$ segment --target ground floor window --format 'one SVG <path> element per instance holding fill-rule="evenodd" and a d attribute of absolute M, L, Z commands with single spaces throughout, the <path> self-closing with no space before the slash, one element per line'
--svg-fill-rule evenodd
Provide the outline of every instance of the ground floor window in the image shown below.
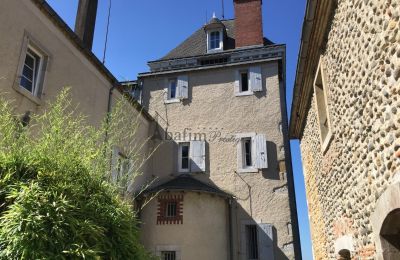
<path fill-rule="evenodd" d="M 162 251 L 161 254 L 161 260 L 176 260 L 176 252 L 174 251 Z"/>

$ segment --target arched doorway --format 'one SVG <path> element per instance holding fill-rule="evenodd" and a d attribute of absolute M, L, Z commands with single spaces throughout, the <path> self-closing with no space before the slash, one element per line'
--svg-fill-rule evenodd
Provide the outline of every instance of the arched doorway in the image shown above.
<path fill-rule="evenodd" d="M 351 255 L 350 251 L 346 249 L 343 249 L 339 251 L 338 253 L 339 257 L 338 255 L 338 260 L 351 260 Z"/>
<path fill-rule="evenodd" d="M 389 186 L 383 194 L 381 195 L 376 204 L 375 209 L 371 217 L 371 223 L 373 228 L 374 240 L 376 248 L 376 260 L 396 260 L 400 259 L 400 181 Z"/>
<path fill-rule="evenodd" d="M 383 223 L 380 233 L 380 237 L 383 256 L 384 260 L 396 260 L 400 259 L 400 209 L 396 209 L 388 214 Z"/>

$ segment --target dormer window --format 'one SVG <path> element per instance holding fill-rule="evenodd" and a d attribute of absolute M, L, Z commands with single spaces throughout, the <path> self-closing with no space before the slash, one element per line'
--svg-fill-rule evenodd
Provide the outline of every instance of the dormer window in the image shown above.
<path fill-rule="evenodd" d="M 222 51 L 223 49 L 223 34 L 222 30 L 218 30 L 216 31 L 209 31 L 207 35 L 208 41 L 207 48 L 208 46 L 208 52 Z"/>
<path fill-rule="evenodd" d="M 205 27 L 205 31 L 207 35 L 207 53 L 221 51 L 224 49 L 223 42 L 224 44 L 224 38 L 225 26 L 214 14 L 213 17 Z"/>
<path fill-rule="evenodd" d="M 220 32 L 218 31 L 214 31 L 210 33 L 210 50 L 217 49 L 221 48 L 220 47 Z"/>

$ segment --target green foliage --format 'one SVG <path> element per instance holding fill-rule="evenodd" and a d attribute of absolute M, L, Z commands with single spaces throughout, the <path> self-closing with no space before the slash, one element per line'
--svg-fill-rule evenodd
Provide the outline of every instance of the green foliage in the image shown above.
<path fill-rule="evenodd" d="M 0 100 L 0 259 L 149 259 L 150 257 L 139 243 L 138 221 L 130 203 L 120 196 L 122 191 L 126 194 L 130 177 L 125 177 L 124 187 L 110 182 L 112 144 L 117 141 L 131 140 L 138 125 L 135 121 L 129 124 L 121 117 L 124 113 L 122 105 L 118 105 L 110 119 L 114 123 L 106 124 L 99 129 L 89 126 L 82 115 L 77 114 L 76 110 L 71 106 L 68 90 L 62 92 L 55 103 L 51 105 L 49 110 L 42 115 L 33 117 L 30 125 L 23 127 L 13 114 L 12 106 L 3 100 Z M 139 149 L 128 141 L 128 146 L 132 148 L 129 153 L 130 159 L 139 162 L 143 160 L 137 156 Z M 134 171 L 138 172 L 139 166 L 129 172 L 126 176 L 135 176 Z M 122 123 L 128 126 L 129 130 L 123 130 Z"/>

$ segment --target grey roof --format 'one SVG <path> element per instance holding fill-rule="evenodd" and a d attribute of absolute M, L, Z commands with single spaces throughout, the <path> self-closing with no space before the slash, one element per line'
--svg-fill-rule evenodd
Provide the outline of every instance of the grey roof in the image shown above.
<path fill-rule="evenodd" d="M 226 197 L 230 197 L 233 196 L 221 190 L 217 187 L 203 182 L 198 180 L 190 175 L 186 174 L 182 174 L 172 179 L 155 186 L 149 188 L 143 192 L 145 194 L 150 193 L 154 193 L 162 191 L 193 191 L 210 193 L 220 195 Z"/>
<path fill-rule="evenodd" d="M 193 34 L 165 56 L 161 58 L 161 60 L 174 59 L 179 58 L 196 56 L 203 55 L 207 53 L 207 49 L 206 34 L 203 26 L 199 29 Z M 224 50 L 235 49 L 235 39 L 234 20 L 222 20 L 221 22 L 223 23 L 226 29 L 226 40 L 224 43 Z"/>
<path fill-rule="evenodd" d="M 211 23 L 215 23 L 219 22 L 219 19 L 212 19 L 208 24 L 204 26 L 199 29 L 166 55 L 157 61 L 175 59 L 189 57 L 199 56 L 207 54 L 207 38 L 205 30 L 205 27 Z M 221 20 L 222 24 L 224 25 L 226 30 L 226 34 L 224 44 L 224 50 L 235 50 L 235 22 L 234 18 L 229 20 Z M 264 46 L 275 44 L 273 42 L 265 38 L 264 39 Z"/>

